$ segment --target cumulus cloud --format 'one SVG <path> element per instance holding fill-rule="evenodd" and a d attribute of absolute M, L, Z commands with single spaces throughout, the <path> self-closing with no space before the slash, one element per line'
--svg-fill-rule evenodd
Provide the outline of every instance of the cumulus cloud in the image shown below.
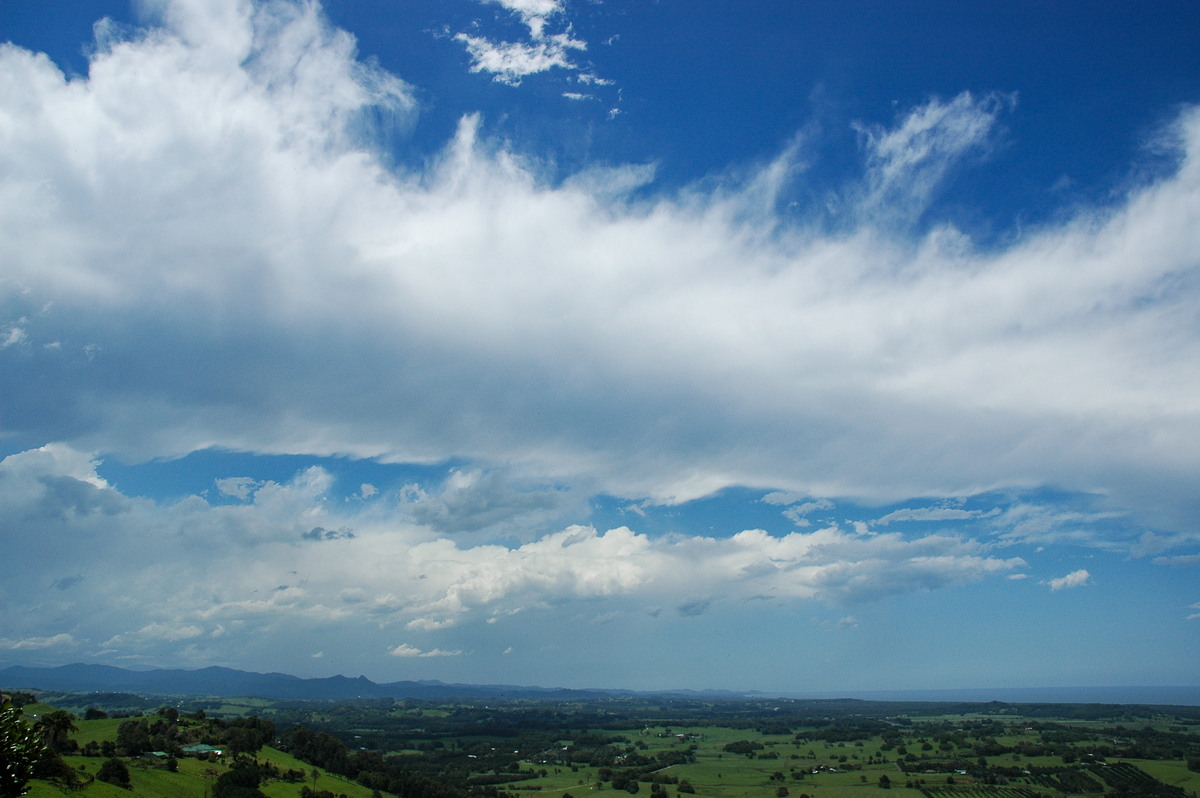
<path fill-rule="evenodd" d="M 524 23 L 529 27 L 531 36 L 536 39 L 541 38 L 547 19 L 563 11 L 563 0 L 484 0 L 503 7 L 519 15 Z"/>
<path fill-rule="evenodd" d="M 221 495 L 233 497 L 244 501 L 248 499 L 260 483 L 248 477 L 231 477 L 214 480 L 218 491 Z"/>
<path fill-rule="evenodd" d="M 522 537 L 569 511 L 578 512 L 580 508 L 580 497 L 571 491 L 553 486 L 527 484 L 524 480 L 516 479 L 505 469 L 454 469 L 441 485 L 429 490 L 417 485 L 408 485 L 402 492 L 402 510 L 413 522 L 430 528 L 440 534 L 508 535 Z"/>
<path fill-rule="evenodd" d="M 485 0 L 503 7 L 517 15 L 527 27 L 530 40 L 526 42 L 497 41 L 488 37 L 459 33 L 453 38 L 465 46 L 472 59 L 471 71 L 491 73 L 496 81 L 517 87 L 526 76 L 558 68 L 574 71 L 580 68 L 572 59 L 571 52 L 587 50 L 587 43 L 573 37 L 569 26 L 560 33 L 548 33 L 546 29 L 549 21 L 563 11 L 563 4 L 555 0 Z M 584 95 L 576 93 L 564 93 L 570 99 L 582 99 Z M 596 83 L 599 79 L 589 73 L 584 73 L 591 79 L 585 82 Z"/>
<path fill-rule="evenodd" d="M 1089 583 L 1091 575 L 1086 569 L 1080 569 L 1058 578 L 1053 579 L 1043 582 L 1053 591 L 1057 591 L 1062 589 L 1078 587 Z"/>
<path fill-rule="evenodd" d="M 559 34 L 539 39 L 531 43 L 511 42 L 495 42 L 486 38 L 460 33 L 455 36 L 455 40 L 462 42 L 472 57 L 471 71 L 492 73 L 496 81 L 512 85 L 519 85 L 524 77 L 554 68 L 576 69 L 570 58 L 570 50 L 586 50 L 586 44 L 565 34 Z"/>
<path fill-rule="evenodd" d="M 47 531 L 74 542 L 74 551 L 58 549 L 59 568 L 89 566 L 89 578 L 53 595 L 71 619 L 74 638 L 108 650 L 136 652 L 187 642 L 209 653 L 243 645 L 250 635 L 274 640 L 292 623 L 375 627 L 375 634 L 394 626 L 432 632 L 470 623 L 610 600 L 645 609 L 672 604 L 686 617 L 752 600 L 784 603 L 814 599 L 851 605 L 885 596 L 967 583 L 1024 566 L 1020 558 L 995 558 L 976 541 L 947 536 L 862 535 L 833 526 L 776 537 L 755 529 L 726 538 L 679 536 L 657 538 L 623 527 L 601 531 L 589 526 L 570 526 L 516 545 L 460 541 L 431 534 L 425 525 L 402 521 L 403 514 L 380 514 L 375 505 L 325 501 L 330 476 L 322 470 L 305 469 L 287 483 L 264 482 L 247 504 L 211 504 L 196 495 L 171 503 L 127 499 L 108 487 L 118 514 L 64 512 L 55 502 L 70 502 L 72 497 L 52 492 L 34 498 L 44 521 L 28 515 L 29 501 L 9 490 L 12 471 L 27 465 L 22 455 L 0 461 L 0 523 L 17 531 L 6 543 L 20 557 L 42 545 Z M 22 606 L 47 600 L 28 588 L 39 577 L 17 573 L 8 582 L 15 612 L 6 623 L 19 629 Z M 92 460 L 58 447 L 58 461 L 42 461 L 68 471 Z"/>

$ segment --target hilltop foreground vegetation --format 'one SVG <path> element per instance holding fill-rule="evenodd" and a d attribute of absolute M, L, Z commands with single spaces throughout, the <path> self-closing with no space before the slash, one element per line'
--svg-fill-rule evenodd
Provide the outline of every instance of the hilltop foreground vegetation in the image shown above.
<path fill-rule="evenodd" d="M 712 700 L 636 697 L 577 700 L 438 700 L 282 701 L 28 692 L 14 692 L 0 724 L 0 796 L 140 796 L 170 798 L 372 798 L 393 795 L 411 798 L 550 796 L 575 798 L 597 792 L 679 796 L 794 798 L 1038 798 L 1186 798 L 1200 791 L 1200 707 L 1069 704 L 878 702 L 843 700 Z"/>

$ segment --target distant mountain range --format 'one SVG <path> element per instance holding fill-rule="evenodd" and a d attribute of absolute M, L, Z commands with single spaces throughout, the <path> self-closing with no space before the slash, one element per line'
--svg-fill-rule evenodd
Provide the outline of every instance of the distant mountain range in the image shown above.
<path fill-rule="evenodd" d="M 436 681 L 403 681 L 380 684 L 361 676 L 352 679 L 341 675 L 323 678 L 303 678 L 280 673 L 256 673 L 221 667 L 209 667 L 197 670 L 169 669 L 133 671 L 111 666 L 92 664 L 74 664 L 55 667 L 36 667 L 14 666 L 0 669 L 0 688 L 71 692 L 123 692 L 141 694 L 228 697 L 251 697 L 281 700 L 342 700 L 360 698 L 409 698 L 432 699 L 470 698 L 578 699 L 638 695 L 634 690 L 585 690 L 505 685 L 479 685 L 449 684 Z M 669 694 L 737 698 L 745 694 L 721 691 L 681 691 Z"/>
<path fill-rule="evenodd" d="M 652 695 L 717 699 L 759 698 L 858 699 L 876 701 L 986 702 L 1027 703 L 1093 703 L 1200 706 L 1200 687 L 1115 687 L 865 691 L 786 693 L 675 690 L 655 691 L 549 688 L 525 686 L 449 684 L 437 681 L 402 681 L 380 684 L 361 676 L 354 678 L 340 676 L 307 679 L 280 673 L 256 673 L 221 667 L 135 671 L 105 665 L 75 664 L 56 667 L 0 667 L 0 688 L 71 692 L 118 692 L 162 696 L 251 697 L 280 700 L 343 700 L 359 698 L 430 699 L 494 698 L 559 700 Z"/>

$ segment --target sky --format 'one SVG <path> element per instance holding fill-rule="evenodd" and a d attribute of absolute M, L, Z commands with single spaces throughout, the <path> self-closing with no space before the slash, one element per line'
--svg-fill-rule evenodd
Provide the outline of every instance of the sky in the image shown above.
<path fill-rule="evenodd" d="M 1196 685 L 1200 642 L 1200 31 L 1195 3 L 1015 2 L 993 7 L 934 0 L 740 3 L 613 0 L 0 0 L 0 375 L 0 665 L 96 662 L 132 668 L 221 666 L 313 676 L 600 688 L 826 692 L 891 689 Z"/>

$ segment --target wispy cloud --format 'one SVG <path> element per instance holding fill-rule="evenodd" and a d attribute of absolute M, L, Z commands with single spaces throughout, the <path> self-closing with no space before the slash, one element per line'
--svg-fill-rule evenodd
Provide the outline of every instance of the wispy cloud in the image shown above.
<path fill-rule="evenodd" d="M 926 522 L 971 520 L 985 515 L 984 511 L 972 510 L 966 510 L 954 507 L 929 507 L 925 508 L 906 508 L 894 511 L 880 518 L 875 522 L 885 526 L 895 522 Z"/>
<path fill-rule="evenodd" d="M 47 637 L 31 637 L 19 640 L 14 640 L 7 638 L 0 638 L 0 650 L 16 651 L 39 650 L 74 645 L 75 641 L 71 634 L 62 633 Z"/>
<path fill-rule="evenodd" d="M 423 651 L 411 645 L 401 643 L 389 651 L 390 656 L 401 658 L 429 658 L 460 656 L 464 653 L 458 650 L 452 651 L 445 651 L 436 648 L 427 651 Z"/>
<path fill-rule="evenodd" d="M 949 101 L 933 99 L 922 107 L 906 114 L 894 128 L 858 125 L 867 154 L 868 172 L 860 210 L 875 219 L 910 218 L 924 211 L 931 197 L 952 169 L 962 164 L 965 156 L 974 152 L 985 152 L 992 141 L 994 129 L 1001 113 L 1015 106 L 1015 95 L 1005 96 L 994 94 L 979 98 L 966 91 Z"/>

